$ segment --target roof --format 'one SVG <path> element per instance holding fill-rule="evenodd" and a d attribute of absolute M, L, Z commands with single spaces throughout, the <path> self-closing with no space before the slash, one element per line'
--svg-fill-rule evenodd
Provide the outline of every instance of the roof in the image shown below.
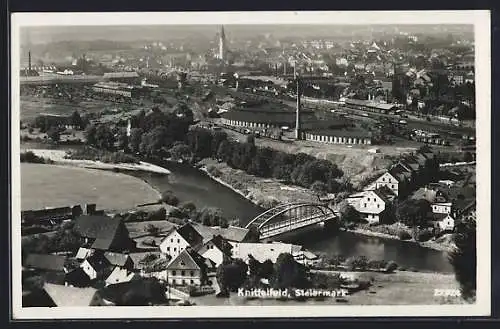
<path fill-rule="evenodd" d="M 93 243 L 91 247 L 95 249 L 102 250 L 108 250 L 111 246 L 113 242 L 114 237 L 99 237 L 101 238 L 97 238 Z"/>
<path fill-rule="evenodd" d="M 136 72 L 129 72 L 125 71 L 123 72 L 112 72 L 104 73 L 104 78 L 135 78 L 139 77 L 139 74 Z"/>
<path fill-rule="evenodd" d="M 128 254 L 124 254 L 111 252 L 106 252 L 105 251 L 104 256 L 110 264 L 117 266 L 121 266 L 122 267 L 126 265 L 128 261 L 133 262 L 129 255 Z"/>
<path fill-rule="evenodd" d="M 432 203 L 434 202 L 436 198 L 436 194 L 437 194 L 435 190 L 425 188 L 421 188 L 414 192 L 414 193 L 411 198 L 416 200 L 420 199 L 424 199 Z"/>
<path fill-rule="evenodd" d="M 64 267 L 66 259 L 66 257 L 57 255 L 45 254 L 29 254 L 26 259 L 25 264 L 26 267 L 31 268 L 42 270 L 53 271 L 64 271 Z"/>
<path fill-rule="evenodd" d="M 432 215 L 431 216 L 433 221 L 440 221 L 448 217 L 448 216 L 452 217 L 448 214 L 438 213 L 432 213 Z"/>
<path fill-rule="evenodd" d="M 228 226 L 227 228 L 215 227 L 211 227 L 205 226 L 199 223 L 189 223 L 203 238 L 204 241 L 210 240 L 215 236 L 220 235 L 225 239 L 229 241 L 241 242 L 245 240 L 249 232 L 249 229 L 233 226 Z"/>
<path fill-rule="evenodd" d="M 86 259 L 94 253 L 94 250 L 92 249 L 81 247 L 80 247 L 75 257 L 75 259 L 82 260 Z"/>
<path fill-rule="evenodd" d="M 45 283 L 44 289 L 58 307 L 66 307 L 91 306 L 93 301 L 96 296 L 97 290 L 91 287 L 83 288 L 70 287 L 68 286 Z"/>
<path fill-rule="evenodd" d="M 107 259 L 97 254 L 95 254 L 90 257 L 89 257 L 85 260 L 91 265 L 94 270 L 99 271 L 103 269 L 108 267 L 110 264 Z"/>
<path fill-rule="evenodd" d="M 202 243 L 203 241 L 203 236 L 195 229 L 191 223 L 186 223 L 186 224 L 176 230 L 188 243 L 191 246 L 195 246 Z"/>
<path fill-rule="evenodd" d="M 277 242 L 271 243 L 237 243 L 233 244 L 233 257 L 242 259 L 246 261 L 251 254 L 258 262 L 263 262 L 269 259 L 274 263 L 277 259 L 280 254 L 284 253 L 288 253 L 292 254 L 297 252 L 297 248 L 292 247 L 295 245 L 285 243 Z"/>
<path fill-rule="evenodd" d="M 250 108 L 252 109 L 237 109 L 231 110 L 222 114 L 221 117 L 228 120 L 242 121 L 247 122 L 280 125 L 295 126 L 295 121 L 296 115 L 294 111 L 263 111 L 256 109 Z M 316 119 L 313 112 L 301 112 L 301 118 L 303 122 L 311 121 L 315 121 Z"/>
<path fill-rule="evenodd" d="M 22 297 L 22 307 L 54 307 L 58 306 L 55 303 L 44 289 L 37 289 L 33 291 L 23 292 Z"/>
<path fill-rule="evenodd" d="M 122 224 L 121 220 L 112 218 L 107 216 L 87 215 L 82 215 L 77 218 L 75 222 L 74 229 L 80 236 L 96 239 L 102 237 L 114 237 L 119 228 L 120 224 Z"/>
<path fill-rule="evenodd" d="M 401 164 L 397 164 L 387 171 L 400 182 L 401 182 L 410 177 L 411 175 Z"/>
<path fill-rule="evenodd" d="M 66 273 L 65 278 L 65 282 L 69 283 L 70 285 L 77 286 L 81 286 L 81 287 L 89 285 L 91 280 L 90 278 L 84 270 L 80 267 Z"/>
<path fill-rule="evenodd" d="M 382 186 L 381 188 L 373 190 L 373 194 L 374 193 L 386 203 L 388 203 L 392 201 L 395 197 L 394 193 L 388 188 L 386 186 Z"/>
<path fill-rule="evenodd" d="M 185 249 L 174 259 L 168 264 L 167 269 L 172 270 L 183 270 L 202 269 L 207 267 L 206 259 L 191 249 Z"/>
<path fill-rule="evenodd" d="M 347 137 L 365 138 L 369 138 L 371 137 L 371 133 L 365 130 L 361 129 L 356 129 L 352 128 L 354 129 L 316 129 L 306 130 L 307 133 L 323 136 Z"/>
<path fill-rule="evenodd" d="M 105 280 L 108 284 L 113 284 L 125 282 L 128 282 L 138 277 L 137 276 L 134 272 L 132 272 L 126 269 L 121 268 L 117 266 L 113 270 L 110 274 Z"/>
<path fill-rule="evenodd" d="M 215 236 L 209 240 L 205 241 L 203 245 L 205 245 L 211 242 L 212 243 L 222 252 L 227 251 L 230 253 L 230 251 L 233 247 L 230 243 L 225 240 L 222 236 L 218 235 Z M 196 250 L 197 252 L 202 246 Z"/>

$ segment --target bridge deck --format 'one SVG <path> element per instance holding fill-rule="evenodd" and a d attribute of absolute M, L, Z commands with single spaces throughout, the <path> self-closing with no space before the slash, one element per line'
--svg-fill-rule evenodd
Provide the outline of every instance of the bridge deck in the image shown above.
<path fill-rule="evenodd" d="M 260 233 L 260 238 L 262 239 L 267 238 L 287 232 L 293 231 L 298 229 L 316 224 L 336 218 L 335 214 L 329 214 L 325 216 L 324 214 L 316 214 L 311 216 L 304 218 L 300 220 L 287 220 L 267 225 L 261 228 Z"/>

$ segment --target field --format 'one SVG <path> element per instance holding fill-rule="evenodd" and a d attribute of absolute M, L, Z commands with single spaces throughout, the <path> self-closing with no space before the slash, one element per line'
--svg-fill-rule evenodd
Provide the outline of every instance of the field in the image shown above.
<path fill-rule="evenodd" d="M 27 96 L 22 96 L 20 104 L 20 119 L 27 121 L 35 119 L 39 114 L 45 112 L 53 114 L 69 115 L 76 110 L 82 114 L 85 113 L 95 113 L 107 109 L 121 106 L 108 101 L 94 100 L 75 103 L 70 103 L 66 101 L 58 100 L 47 98 L 39 98 Z"/>
<path fill-rule="evenodd" d="M 22 163 L 21 168 L 21 197 L 23 210 L 72 205 L 88 203 L 97 203 L 97 208 L 113 212 L 133 209 L 140 204 L 157 201 L 159 197 L 158 193 L 146 183 L 136 178 L 122 174 L 104 171 L 62 166 Z"/>

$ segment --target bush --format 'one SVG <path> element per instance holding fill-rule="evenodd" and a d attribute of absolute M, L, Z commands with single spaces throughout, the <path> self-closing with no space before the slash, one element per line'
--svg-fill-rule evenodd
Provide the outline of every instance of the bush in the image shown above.
<path fill-rule="evenodd" d="M 168 212 L 169 217 L 174 217 L 179 219 L 186 218 L 186 214 L 184 212 L 177 208 L 173 208 Z"/>
<path fill-rule="evenodd" d="M 391 273 L 395 271 L 398 267 L 397 263 L 396 263 L 392 261 L 391 261 L 386 265 L 385 270 L 387 273 Z"/>
<path fill-rule="evenodd" d="M 213 166 L 208 166 L 207 168 L 207 172 L 212 176 L 216 177 L 220 177 L 222 173 L 220 171 L 217 167 Z"/>
<path fill-rule="evenodd" d="M 428 241 L 432 236 L 432 233 L 428 230 L 421 230 L 417 235 L 417 240 L 420 242 Z"/>
<path fill-rule="evenodd" d="M 163 193 L 161 198 L 160 201 L 173 206 L 177 206 L 179 202 L 179 200 L 171 191 L 167 191 Z"/>
<path fill-rule="evenodd" d="M 409 240 L 411 239 L 411 235 L 406 231 L 403 230 L 399 231 L 398 236 L 400 240 Z"/>

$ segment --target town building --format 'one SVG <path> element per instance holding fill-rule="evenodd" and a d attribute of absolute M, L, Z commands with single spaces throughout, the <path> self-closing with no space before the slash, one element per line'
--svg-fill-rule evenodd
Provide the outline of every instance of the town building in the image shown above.
<path fill-rule="evenodd" d="M 104 306 L 106 305 L 100 296 L 97 289 L 89 287 L 85 288 L 80 288 L 61 285 L 46 283 L 43 288 L 54 302 L 57 307 L 75 307 L 98 306 Z"/>
<path fill-rule="evenodd" d="M 310 252 L 302 249 L 303 246 L 279 242 L 265 243 L 237 243 L 233 242 L 232 255 L 233 258 L 239 258 L 248 263 L 250 256 L 262 263 L 269 260 L 275 263 L 281 253 L 288 253 L 292 255 L 297 262 L 308 265 L 313 263 L 318 260 L 317 256 Z"/>
<path fill-rule="evenodd" d="M 176 258 L 182 251 L 189 247 L 196 247 L 203 243 L 203 238 L 201 234 L 189 223 L 188 223 L 179 228 L 175 228 L 169 232 L 161 242 L 159 246 L 162 255 L 170 257 L 172 259 Z"/>
<path fill-rule="evenodd" d="M 92 86 L 92 90 L 97 93 L 126 97 L 127 98 L 133 98 L 137 97 L 139 93 L 139 89 L 133 86 L 124 83 L 112 82 L 98 82 Z"/>
<path fill-rule="evenodd" d="M 110 274 L 111 270 L 110 268 L 110 264 L 107 259 L 98 254 L 94 254 L 83 261 L 80 266 L 90 279 L 91 280 L 102 280 L 106 278 Z"/>
<path fill-rule="evenodd" d="M 107 216 L 87 215 L 82 215 L 75 220 L 74 231 L 84 239 L 84 243 L 83 247 L 106 251 L 110 251 L 121 252 L 135 249 L 135 241 L 129 237 L 129 232 L 125 225 L 121 219 L 114 219 Z"/>
<path fill-rule="evenodd" d="M 191 285 L 200 286 L 208 283 L 208 272 L 215 270 L 215 265 L 212 261 L 201 256 L 192 249 L 189 248 L 184 250 L 167 265 L 167 279 L 168 283 L 175 286 L 178 285 Z"/>
<path fill-rule="evenodd" d="M 381 188 L 374 190 L 365 191 L 364 194 L 357 204 L 355 208 L 368 223 L 373 224 L 377 224 L 383 222 L 390 214 L 390 208 L 395 196 L 391 190 L 385 186 L 382 186 Z"/>
<path fill-rule="evenodd" d="M 214 262 L 216 266 L 218 266 L 223 263 L 224 259 L 231 258 L 232 254 L 231 248 L 233 248 L 231 244 L 220 235 L 216 235 L 211 239 L 207 241 L 200 247 L 196 251 L 203 257 L 209 259 Z"/>
<path fill-rule="evenodd" d="M 303 139 L 311 141 L 327 143 L 338 144 L 349 144 L 347 145 L 358 144 L 368 145 L 372 144 L 372 137 L 370 132 L 365 131 L 361 129 L 319 129 L 317 130 L 308 130 L 303 133 L 304 138 Z"/>
<path fill-rule="evenodd" d="M 129 270 L 125 268 L 123 268 L 116 266 L 110 274 L 105 280 L 105 282 L 106 286 L 114 284 L 117 284 L 127 282 L 138 279 L 139 275 L 136 273 Z"/>

